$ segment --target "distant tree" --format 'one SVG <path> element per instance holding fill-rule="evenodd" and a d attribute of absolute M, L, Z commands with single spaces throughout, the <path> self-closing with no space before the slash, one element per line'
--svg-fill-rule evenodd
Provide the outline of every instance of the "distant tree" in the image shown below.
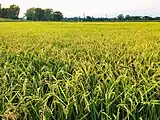
<path fill-rule="evenodd" d="M 86 16 L 86 21 L 92 21 L 93 20 L 91 16 Z"/>
<path fill-rule="evenodd" d="M 10 5 L 10 7 L 8 9 L 8 18 L 13 19 L 18 19 L 19 14 L 20 10 L 19 6 L 15 5 Z"/>
<path fill-rule="evenodd" d="M 48 20 L 53 20 L 53 12 L 54 14 L 53 9 L 48 9 L 50 8 L 44 10 L 44 16 L 45 20 L 50 21 Z"/>
<path fill-rule="evenodd" d="M 108 18 L 108 21 L 116 21 L 118 19 L 115 17 L 113 18 Z"/>
<path fill-rule="evenodd" d="M 123 14 L 121 14 L 117 16 L 118 20 L 124 20 L 124 18 Z"/>
<path fill-rule="evenodd" d="M 63 14 L 59 11 L 55 11 L 53 15 L 53 20 L 58 21 L 62 20 L 63 18 Z"/>
<path fill-rule="evenodd" d="M 45 20 L 44 15 L 44 10 L 41 8 L 35 8 L 35 17 L 36 21 L 41 21 Z"/>
<path fill-rule="evenodd" d="M 20 10 L 20 7 L 16 5 L 10 5 L 10 7 L 8 8 L 2 8 L 0 3 L 0 17 L 4 18 L 17 19 L 18 19 L 19 14 Z"/>
<path fill-rule="evenodd" d="M 30 8 L 26 11 L 25 15 L 27 18 L 27 20 L 36 20 L 35 15 L 35 8 Z"/>
<path fill-rule="evenodd" d="M 1 8 L 1 17 L 4 18 L 8 18 L 8 13 L 9 9 L 7 8 Z"/>
<path fill-rule="evenodd" d="M 155 17 L 154 20 L 160 20 L 160 17 Z"/>
<path fill-rule="evenodd" d="M 130 15 L 126 15 L 125 18 L 125 20 L 131 20 L 131 19 Z"/>
<path fill-rule="evenodd" d="M 39 8 L 30 8 L 26 11 L 25 16 L 27 19 L 27 20 L 42 21 L 46 21 L 44 20 L 49 21 L 49 20 L 51 21 L 55 20 L 53 21 L 59 21 L 63 19 L 63 14 L 59 11 L 57 11 L 53 12 L 53 9 L 48 9 L 50 8 L 45 9 Z"/>
<path fill-rule="evenodd" d="M 142 17 L 140 16 L 131 16 L 131 20 L 142 20 Z"/>
<path fill-rule="evenodd" d="M 1 2 L 0 4 L 0 18 L 1 16 Z"/>
<path fill-rule="evenodd" d="M 145 16 L 144 15 L 143 20 L 153 20 L 153 18 L 149 16 Z"/>

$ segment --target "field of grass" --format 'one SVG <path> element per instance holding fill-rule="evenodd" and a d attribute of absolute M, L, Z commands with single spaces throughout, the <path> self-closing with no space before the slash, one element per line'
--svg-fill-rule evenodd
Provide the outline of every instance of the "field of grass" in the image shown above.
<path fill-rule="evenodd" d="M 0 117 L 5 119 L 36 120 L 105 120 L 160 120 L 160 23 L 156 22 L 140 23 L 51 23 L 47 22 L 9 23 L 5 22 L 0 24 Z"/>

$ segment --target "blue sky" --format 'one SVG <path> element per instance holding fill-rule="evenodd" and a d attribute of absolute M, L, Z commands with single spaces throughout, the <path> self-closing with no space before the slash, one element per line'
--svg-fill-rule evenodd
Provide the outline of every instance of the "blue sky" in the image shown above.
<path fill-rule="evenodd" d="M 69 17 L 74 16 L 83 16 L 84 11 L 86 15 L 99 17 L 101 16 L 105 16 L 112 17 L 116 16 L 121 13 L 125 14 L 124 15 L 128 14 L 133 15 L 145 15 L 156 16 L 160 16 L 160 0 L 0 0 L 0 2 L 2 5 L 2 7 L 8 7 L 8 5 L 13 4 L 19 5 L 21 9 L 21 11 L 20 16 L 24 16 L 23 15 L 27 9 L 28 8 L 34 7 L 49 8 L 53 8 L 54 10 L 58 10 L 62 12 L 64 15 L 65 16 Z"/>

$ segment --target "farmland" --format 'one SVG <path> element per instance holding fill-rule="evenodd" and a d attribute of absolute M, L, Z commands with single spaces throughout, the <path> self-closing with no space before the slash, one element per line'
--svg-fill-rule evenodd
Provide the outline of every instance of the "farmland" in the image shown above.
<path fill-rule="evenodd" d="M 0 24 L 0 118 L 40 120 L 38 119 L 51 120 L 49 119 L 58 120 L 79 120 L 120 120 L 124 119 L 143 120 L 153 120 L 160 119 L 160 23 L 156 22 L 136 23 L 115 23 L 74 23 L 30 22 L 22 23 L 18 22 L 14 23 L 5 22 Z"/>

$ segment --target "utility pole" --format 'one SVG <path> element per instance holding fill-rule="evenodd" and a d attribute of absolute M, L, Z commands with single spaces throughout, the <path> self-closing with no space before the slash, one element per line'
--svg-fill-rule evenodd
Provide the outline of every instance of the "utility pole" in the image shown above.
<path fill-rule="evenodd" d="M 107 17 L 107 12 L 106 14 L 106 19 Z"/>
<path fill-rule="evenodd" d="M 86 16 L 85 15 L 85 11 L 83 14 L 83 15 L 84 20 Z"/>

